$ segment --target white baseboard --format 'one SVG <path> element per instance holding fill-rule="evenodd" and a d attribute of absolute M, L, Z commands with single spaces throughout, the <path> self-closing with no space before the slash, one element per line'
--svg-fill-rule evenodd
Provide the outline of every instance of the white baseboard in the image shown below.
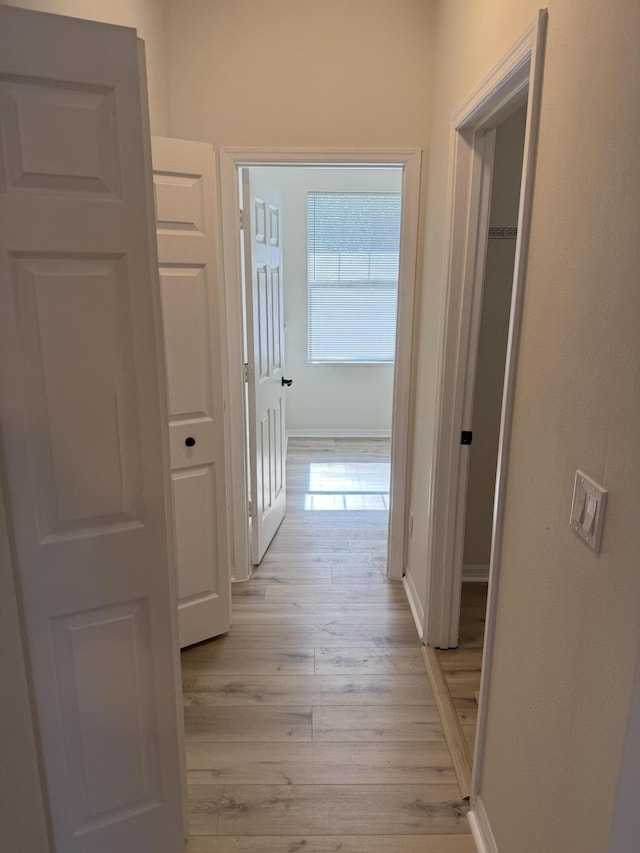
<path fill-rule="evenodd" d="M 480 797 L 476 797 L 474 802 L 474 806 L 467 816 L 474 842 L 478 853 L 499 853 L 497 845 L 492 831 L 490 826 L 484 805 Z"/>
<path fill-rule="evenodd" d="M 410 608 L 417 630 L 419 639 L 423 640 L 424 611 L 410 574 L 405 574 L 402 580 L 409 604 Z"/>
<path fill-rule="evenodd" d="M 340 429 L 329 428 L 325 429 L 287 429 L 287 438 L 388 438 L 392 435 L 390 430 L 354 429 Z"/>
<path fill-rule="evenodd" d="M 485 565 L 464 565 L 463 567 L 462 582 L 488 582 L 489 578 L 489 564 Z"/>

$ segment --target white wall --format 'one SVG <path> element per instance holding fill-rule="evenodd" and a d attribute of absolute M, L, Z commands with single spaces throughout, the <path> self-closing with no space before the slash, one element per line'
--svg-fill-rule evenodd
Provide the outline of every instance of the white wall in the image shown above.
<path fill-rule="evenodd" d="M 515 239 L 488 239 L 487 248 L 472 420 L 473 440 L 470 454 L 464 546 L 464 566 L 489 566 L 494 494 L 507 340 L 515 254 Z M 523 106 L 497 128 L 496 133 L 490 216 L 490 226 L 517 226 L 526 114 Z"/>
<path fill-rule="evenodd" d="M 434 27 L 434 3 L 417 0 L 276 0 L 167 0 L 172 125 L 174 136 L 209 141 L 216 146 L 425 147 L 428 138 Z"/>
<path fill-rule="evenodd" d="M 640 491 L 640 355 L 638 270 L 640 266 L 640 162 L 636 154 L 640 130 L 637 94 L 640 84 L 640 7 L 635 0 L 613 0 L 609 3 L 549 0 L 549 23 L 538 158 L 506 501 L 505 527 L 482 796 L 500 853 L 601 853 L 607 848 L 640 637 L 640 551 L 636 533 Z M 539 4 L 530 0 L 447 0 L 439 5 L 433 132 L 430 141 L 425 263 L 416 402 L 416 427 L 411 504 L 416 519 L 409 568 L 426 596 L 424 507 L 428 506 L 435 393 L 433 369 L 442 296 L 442 252 L 450 117 L 536 15 Z M 571 530 L 568 524 L 575 468 L 581 467 L 610 489 L 601 555 L 596 555 Z"/>
<path fill-rule="evenodd" d="M 346 431 L 365 434 L 370 430 L 391 432 L 393 377 L 393 364 L 312 364 L 307 361 L 307 195 L 309 191 L 346 192 L 364 191 L 401 192 L 402 169 L 269 167 L 252 170 L 263 174 L 267 180 L 282 192 L 283 214 L 283 275 L 285 296 L 286 348 L 286 374 L 295 381 L 287 393 L 287 429 L 300 431 L 321 430 L 329 432 Z"/>
<path fill-rule="evenodd" d="M 137 29 L 138 35 L 145 43 L 151 131 L 155 135 L 170 136 L 170 128 L 164 0 L 0 0 L 0 4 L 108 23 Z"/>

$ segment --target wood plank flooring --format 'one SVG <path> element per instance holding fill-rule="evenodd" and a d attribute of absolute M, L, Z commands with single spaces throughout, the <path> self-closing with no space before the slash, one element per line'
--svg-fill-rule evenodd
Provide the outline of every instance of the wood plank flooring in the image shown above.
<path fill-rule="evenodd" d="M 288 446 L 288 515 L 251 581 L 234 587 L 231 631 L 227 635 L 182 652 L 190 823 L 189 853 L 469 853 L 475 850 L 440 721 L 421 657 L 420 646 L 402 586 L 386 579 L 386 541 L 388 518 L 388 441 L 294 440 Z"/>
<path fill-rule="evenodd" d="M 457 649 L 437 650 L 437 654 L 461 729 L 472 757 L 474 751 L 477 717 L 477 695 L 480 688 L 482 657 L 487 600 L 488 584 L 474 582 L 462 584 L 459 645 Z"/>
<path fill-rule="evenodd" d="M 446 741 L 451 757 L 460 793 L 465 798 L 469 798 L 471 794 L 472 780 L 472 758 L 457 716 L 439 659 L 436 649 L 430 646 L 424 646 L 422 652 L 431 687 L 433 691 L 443 728 Z"/>

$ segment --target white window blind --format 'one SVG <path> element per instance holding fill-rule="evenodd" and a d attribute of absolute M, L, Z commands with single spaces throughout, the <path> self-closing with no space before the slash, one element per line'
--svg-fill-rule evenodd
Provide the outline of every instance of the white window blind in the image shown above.
<path fill-rule="evenodd" d="M 394 362 L 395 349 L 399 254 L 401 193 L 332 193 L 310 192 L 308 196 L 308 360 L 313 362 L 349 363 Z"/>

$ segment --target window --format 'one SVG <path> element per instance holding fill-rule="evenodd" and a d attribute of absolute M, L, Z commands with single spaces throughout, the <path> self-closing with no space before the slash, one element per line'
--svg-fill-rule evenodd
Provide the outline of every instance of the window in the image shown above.
<path fill-rule="evenodd" d="M 336 363 L 394 362 L 395 348 L 399 255 L 401 193 L 332 193 L 310 192 L 308 196 L 308 361 L 313 362 Z"/>

